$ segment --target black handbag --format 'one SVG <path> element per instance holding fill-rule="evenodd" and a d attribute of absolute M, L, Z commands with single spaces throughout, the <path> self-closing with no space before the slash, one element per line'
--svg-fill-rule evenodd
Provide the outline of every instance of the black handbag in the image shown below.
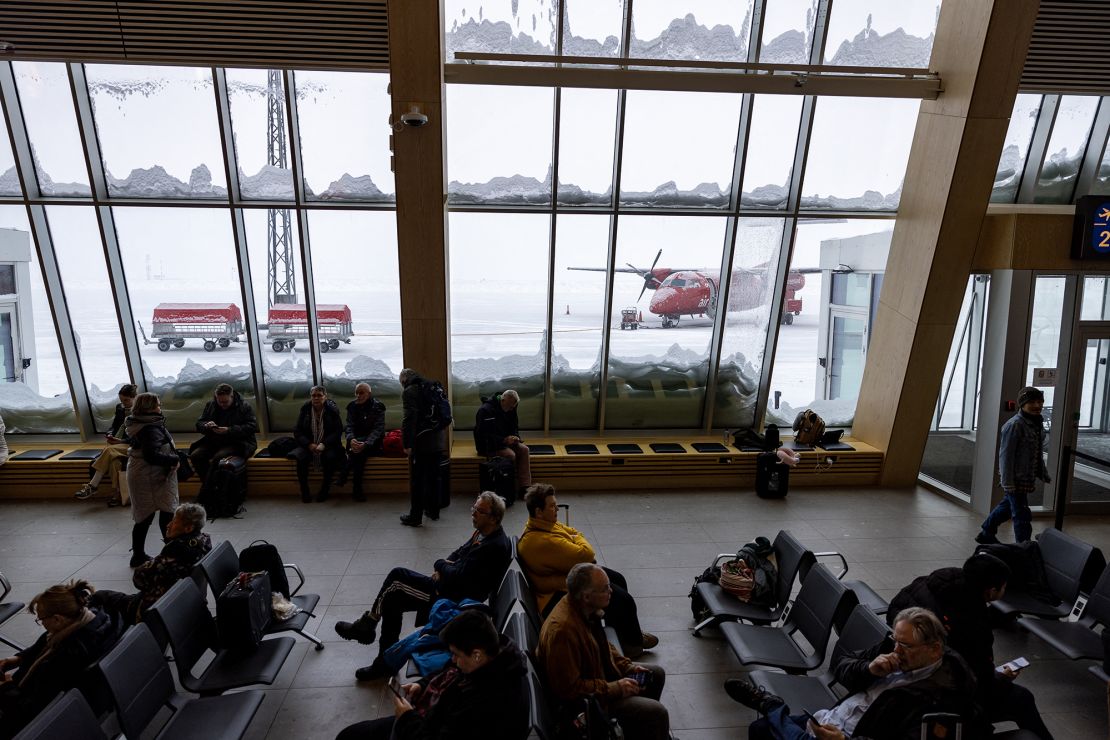
<path fill-rule="evenodd" d="M 220 646 L 230 650 L 247 651 L 256 649 L 272 619 L 272 595 L 269 574 L 264 571 L 254 572 L 242 572 L 227 585 L 216 601 L 216 618 Z"/>
<path fill-rule="evenodd" d="M 183 482 L 191 479 L 194 475 L 194 470 L 191 464 L 191 461 L 186 452 L 182 450 L 176 450 L 179 460 L 176 476 L 178 482 Z"/>

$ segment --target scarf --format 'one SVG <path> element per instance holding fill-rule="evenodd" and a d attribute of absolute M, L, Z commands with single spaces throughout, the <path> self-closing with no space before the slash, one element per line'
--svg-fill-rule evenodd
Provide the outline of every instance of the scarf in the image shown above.
<path fill-rule="evenodd" d="M 48 634 L 46 646 L 35 661 L 28 669 L 20 682 L 20 686 L 24 685 L 37 668 L 71 635 L 95 619 L 95 613 L 86 607 L 80 615 L 64 628 L 57 632 Z"/>
<path fill-rule="evenodd" d="M 311 427 L 313 443 L 318 445 L 322 442 L 324 434 L 324 423 L 323 418 L 325 409 L 322 405 L 318 412 L 315 407 L 310 407 L 311 415 Z M 315 460 L 319 461 L 321 454 L 318 448 L 314 453 Z"/>

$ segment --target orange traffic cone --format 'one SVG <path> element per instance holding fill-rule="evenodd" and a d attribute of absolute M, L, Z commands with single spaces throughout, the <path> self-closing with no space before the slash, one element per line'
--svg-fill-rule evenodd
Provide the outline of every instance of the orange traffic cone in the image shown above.
<path fill-rule="evenodd" d="M 643 322 L 643 318 L 642 309 L 639 313 L 638 322 L 642 323 Z"/>

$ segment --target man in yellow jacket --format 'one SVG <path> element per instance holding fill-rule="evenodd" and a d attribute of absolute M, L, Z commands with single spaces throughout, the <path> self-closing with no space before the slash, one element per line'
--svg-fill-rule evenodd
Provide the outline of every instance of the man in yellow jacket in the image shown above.
<path fill-rule="evenodd" d="M 567 574 L 578 563 L 596 563 L 596 553 L 584 536 L 574 528 L 558 523 L 558 506 L 554 487 L 548 484 L 533 484 L 526 489 L 525 502 L 529 515 L 524 531 L 517 545 L 517 553 L 537 600 L 538 607 L 542 615 L 548 614 L 565 594 Z M 606 610 L 606 623 L 616 630 L 623 650 L 630 657 L 636 658 L 645 650 L 649 650 L 659 644 L 656 636 L 642 631 L 638 619 L 635 601 L 627 590 L 627 582 L 623 575 L 611 569 L 603 568 L 612 586 L 612 598 Z"/>

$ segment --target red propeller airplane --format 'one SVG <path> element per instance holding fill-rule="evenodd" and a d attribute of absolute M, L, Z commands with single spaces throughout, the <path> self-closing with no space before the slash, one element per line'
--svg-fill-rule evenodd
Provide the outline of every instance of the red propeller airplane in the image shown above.
<path fill-rule="evenodd" d="M 639 298 L 649 289 L 655 291 L 647 310 L 661 317 L 663 328 L 677 327 L 682 316 L 702 316 L 715 317 L 719 290 L 719 274 L 707 268 L 691 268 L 677 269 L 656 267 L 662 252 L 660 248 L 650 270 L 642 270 L 629 263 L 627 267 L 616 267 L 615 272 L 641 275 L 644 281 Z M 739 268 L 733 269 L 730 286 L 730 307 L 738 312 L 767 304 L 772 287 L 769 264 L 754 269 Z M 787 280 L 781 320 L 783 324 L 793 324 L 793 317 L 801 313 L 803 301 L 795 296 L 805 285 L 805 274 L 820 272 L 820 268 L 798 268 L 790 270 Z M 571 270 L 596 271 L 604 272 L 606 268 L 567 267 Z M 842 265 L 838 272 L 850 272 L 851 268 Z"/>

